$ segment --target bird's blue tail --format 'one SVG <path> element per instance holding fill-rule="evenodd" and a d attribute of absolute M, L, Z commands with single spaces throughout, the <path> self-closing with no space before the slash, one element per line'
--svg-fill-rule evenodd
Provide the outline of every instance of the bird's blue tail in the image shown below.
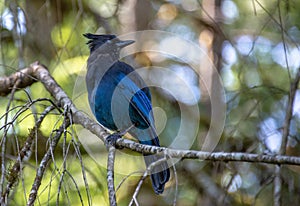
<path fill-rule="evenodd" d="M 152 170 L 151 179 L 153 188 L 156 194 L 162 194 L 164 190 L 165 183 L 169 180 L 170 176 L 170 173 L 167 162 L 163 162 L 160 164 L 155 166 Z M 154 154 L 156 155 L 144 155 L 145 162 L 147 167 L 152 163 L 157 161 L 163 158 L 163 156 L 158 154 Z M 159 146 L 159 141 L 157 137 L 153 139 L 148 141 L 140 141 L 141 144 L 143 144 L 155 146 Z"/>

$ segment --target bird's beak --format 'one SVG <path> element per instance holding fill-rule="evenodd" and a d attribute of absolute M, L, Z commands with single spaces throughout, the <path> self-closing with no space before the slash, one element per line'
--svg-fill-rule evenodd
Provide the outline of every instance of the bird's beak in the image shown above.
<path fill-rule="evenodd" d="M 136 41 L 130 40 L 128 40 L 122 41 L 121 40 L 117 42 L 116 45 L 121 48 L 125 47 L 135 42 Z"/>

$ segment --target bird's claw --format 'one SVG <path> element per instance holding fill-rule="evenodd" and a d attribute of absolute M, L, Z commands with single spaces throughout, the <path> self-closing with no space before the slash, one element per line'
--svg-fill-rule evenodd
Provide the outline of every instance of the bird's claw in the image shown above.
<path fill-rule="evenodd" d="M 108 150 L 109 145 L 110 146 L 112 146 L 116 148 L 116 149 L 120 149 L 124 148 L 121 146 L 117 146 L 116 144 L 117 140 L 121 138 L 124 135 L 120 133 L 114 133 L 110 135 L 105 139 L 105 144 Z"/>

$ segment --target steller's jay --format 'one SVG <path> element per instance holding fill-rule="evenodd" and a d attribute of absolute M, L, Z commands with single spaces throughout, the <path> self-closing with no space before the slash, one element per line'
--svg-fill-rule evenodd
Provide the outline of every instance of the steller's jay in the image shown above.
<path fill-rule="evenodd" d="M 145 82 L 131 66 L 119 60 L 120 49 L 135 42 L 130 40 L 122 41 L 114 35 L 97 35 L 88 33 L 83 35 L 89 39 L 88 43 L 90 50 L 90 55 L 88 59 L 88 69 L 86 77 L 86 81 L 88 93 L 89 104 L 98 122 L 108 129 L 115 131 L 125 131 L 130 128 L 128 132 L 142 144 L 160 146 L 158 137 L 155 128 L 151 102 L 151 96 L 150 91 Z M 153 188 L 156 194 L 163 193 L 165 183 L 169 180 L 170 174 L 167 163 L 163 162 L 155 166 L 152 171 L 151 177 Z M 147 166 L 156 161 L 161 159 L 161 155 L 144 155 L 145 162 Z"/>

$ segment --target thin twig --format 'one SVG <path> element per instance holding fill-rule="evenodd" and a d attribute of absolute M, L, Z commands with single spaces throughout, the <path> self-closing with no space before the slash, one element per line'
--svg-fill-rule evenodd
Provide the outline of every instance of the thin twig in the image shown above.
<path fill-rule="evenodd" d="M 59 205 L 59 201 L 61 190 L 63 184 L 64 178 L 65 175 L 67 170 L 65 168 L 62 172 L 61 176 L 60 176 L 57 192 L 56 201 L 56 205 Z"/>
<path fill-rule="evenodd" d="M 87 179 L 84 165 L 82 157 L 79 146 L 75 139 L 73 139 L 73 142 L 72 140 L 74 147 L 75 151 L 80 162 L 82 173 L 83 178 L 85 186 L 86 192 L 88 199 L 88 205 L 92 205 L 92 198 L 90 193 L 89 186 Z"/>
<path fill-rule="evenodd" d="M 20 107 L 20 108 L 13 117 L 12 117 L 10 122 L 8 122 L 4 125 L 0 127 L 0 131 L 1 130 L 7 126 L 8 125 L 13 125 L 18 118 L 19 117 L 24 113 L 34 104 L 38 102 L 44 101 L 48 101 L 52 103 L 53 107 L 55 105 L 52 101 L 47 98 L 41 98 L 37 99 L 31 102 L 27 102 L 27 103 L 21 106 L 19 106 L 14 108 L 18 108 Z M 9 114 L 9 111 L 8 111 L 4 114 L 7 115 Z M 32 113 L 31 113 L 27 115 L 32 115 Z M 58 108 L 57 106 L 54 107 Z M 59 108 L 58 111 L 60 111 Z"/>
<path fill-rule="evenodd" d="M 281 144 L 279 154 L 285 154 L 286 147 L 289 131 L 291 117 L 289 113 L 290 108 L 288 107 L 293 105 L 293 96 L 291 96 L 292 93 L 291 86 L 288 100 L 288 106 L 286 114 L 285 122 L 284 123 Z M 273 190 L 274 202 L 274 206 L 280 206 L 281 204 L 281 191 L 282 187 L 281 172 L 281 166 L 276 164 L 274 174 L 275 172 L 274 185 Z M 279 19 L 279 24 L 281 31 L 281 35 L 283 46 L 285 58 L 289 80 L 291 80 L 291 77 L 289 65 L 287 54 L 287 48 L 284 36 L 284 28 L 282 20 L 280 5 L 280 1 L 278 0 L 277 3 Z"/>
<path fill-rule="evenodd" d="M 52 140 L 49 148 L 41 161 L 39 166 L 37 169 L 36 176 L 30 192 L 29 197 L 27 204 L 27 206 L 31 206 L 34 205 L 41 182 L 43 178 L 44 173 L 49 162 L 52 156 L 52 154 L 56 147 L 59 141 L 61 136 L 64 132 L 66 128 L 70 125 L 70 121 L 67 119 L 66 119 L 57 131 L 56 135 L 54 136 Z"/>
<path fill-rule="evenodd" d="M 8 121 L 8 112 L 7 112 L 5 118 L 4 125 L 4 132 L 3 137 L 1 141 L 2 146 L 1 149 L 1 153 L 2 157 L 1 162 L 1 172 L 0 185 L 0 189 L 1 199 L 0 201 L 1 205 L 6 205 L 7 203 L 7 199 L 4 199 L 1 197 L 5 197 L 3 193 L 4 188 L 4 184 L 6 173 L 6 156 L 5 158 L 6 150 L 6 146 L 7 134 L 9 127 L 7 123 Z M 8 111 L 10 108 L 11 103 L 13 100 L 15 92 L 17 88 L 17 86 L 20 82 L 21 81 L 20 79 L 16 79 L 16 80 L 13 87 L 9 101 L 6 108 L 6 111 Z"/>
<path fill-rule="evenodd" d="M 167 153 L 166 156 L 172 161 L 172 165 L 175 181 L 175 193 L 174 195 L 173 206 L 176 206 L 178 193 L 178 178 L 177 171 L 175 165 L 174 161 L 173 163 L 173 158 L 169 156 L 168 155 Z"/>
<path fill-rule="evenodd" d="M 76 181 L 72 174 L 67 170 L 66 171 L 66 172 L 71 179 L 74 184 L 76 188 L 76 190 L 78 194 L 78 196 L 80 200 L 81 205 L 84 205 L 83 200 L 83 198 L 80 191 L 79 186 L 76 182 Z"/>
<path fill-rule="evenodd" d="M 280 155 L 284 155 L 286 152 L 286 148 L 289 134 L 291 121 L 293 114 L 294 103 L 296 95 L 296 91 L 297 91 L 300 78 L 300 68 L 299 68 L 296 75 L 295 79 L 291 82 L 290 89 L 288 96 L 288 101 L 286 110 L 286 114 L 283 127 L 282 138 L 281 145 L 279 153 Z M 281 184 L 282 182 L 281 177 L 280 166 L 276 166 L 275 169 L 275 176 L 276 174 L 274 181 L 274 206 L 280 206 L 281 204 L 281 188 L 282 188 Z M 284 41 L 284 37 L 282 37 L 283 39 L 286 63 L 289 71 L 287 56 L 287 51 L 286 46 Z M 290 74 L 289 72 L 289 76 L 290 78 Z M 281 20 L 281 15 L 280 18 Z"/>
<path fill-rule="evenodd" d="M 123 183 L 131 176 L 135 174 L 141 174 L 144 172 L 140 171 L 135 171 L 133 172 L 132 172 L 125 176 L 121 181 L 116 188 L 116 192 L 120 189 Z"/>
<path fill-rule="evenodd" d="M 19 177 L 20 169 L 22 168 L 22 164 L 24 157 L 26 157 L 32 145 L 34 138 L 34 136 L 37 131 L 41 125 L 42 122 L 48 113 L 52 111 L 55 107 L 52 105 L 50 105 L 50 106 L 46 108 L 40 116 L 38 120 L 37 120 L 33 129 L 31 129 L 29 135 L 20 151 L 19 151 L 17 160 L 16 161 L 9 171 L 8 173 L 9 175 L 7 179 L 8 179 L 8 183 L 7 184 L 6 189 L 2 197 L 3 199 L 7 199 L 12 188 L 17 181 Z"/>
<path fill-rule="evenodd" d="M 289 134 L 290 129 L 290 125 L 293 113 L 294 104 L 297 88 L 298 90 L 298 86 L 300 78 L 300 67 L 297 72 L 296 76 L 294 80 L 291 84 L 289 93 L 285 119 L 283 127 L 282 140 L 282 142 L 280 150 L 280 154 L 285 154 L 287 141 Z"/>
<path fill-rule="evenodd" d="M 143 183 L 146 178 L 150 173 L 149 169 L 148 168 L 150 168 L 151 165 L 149 165 L 149 166 L 146 170 L 143 174 L 143 175 L 139 181 L 134 193 L 131 200 L 129 204 L 129 206 L 131 206 L 133 205 L 134 202 L 136 206 L 139 206 L 139 204 L 137 200 L 137 197 Z"/>
<path fill-rule="evenodd" d="M 280 206 L 281 204 L 281 195 L 282 185 L 281 170 L 281 166 L 279 165 L 275 165 L 275 169 L 274 174 L 275 172 L 274 185 L 273 193 L 274 199 L 274 206 Z"/>
<path fill-rule="evenodd" d="M 263 5 L 259 0 L 255 0 L 255 1 L 264 12 L 266 12 L 266 13 L 275 24 L 280 27 L 286 36 L 290 38 L 289 39 L 294 45 L 298 50 L 299 48 L 298 44 L 299 45 L 294 39 L 290 37 L 289 33 L 283 28 L 281 22 L 277 20 L 277 18 L 272 15 L 277 12 L 273 11 L 267 11 L 269 10 L 265 7 Z"/>
<path fill-rule="evenodd" d="M 65 175 L 67 171 L 67 159 L 68 149 L 66 149 L 66 139 L 67 133 L 66 129 L 64 129 L 63 136 L 63 166 L 62 164 L 63 170 L 62 175 L 60 177 L 58 188 L 57 192 L 56 205 L 59 205 L 59 200 L 61 188 L 64 180 Z M 65 119 L 68 111 L 69 113 L 69 111 L 67 108 L 64 112 L 64 117 Z M 55 162 L 54 153 L 54 151 L 51 152 L 52 156 L 53 162 Z M 68 147 L 69 149 L 69 146 Z"/>
<path fill-rule="evenodd" d="M 137 197 L 143 183 L 147 176 L 148 176 L 152 173 L 151 172 L 155 166 L 159 165 L 164 162 L 166 162 L 167 159 L 165 158 L 161 158 L 163 159 L 159 159 L 159 160 L 152 163 L 147 167 L 136 188 L 131 200 L 129 204 L 129 206 L 132 206 L 134 202 L 136 206 L 140 205 L 139 204 L 137 200 Z"/>

